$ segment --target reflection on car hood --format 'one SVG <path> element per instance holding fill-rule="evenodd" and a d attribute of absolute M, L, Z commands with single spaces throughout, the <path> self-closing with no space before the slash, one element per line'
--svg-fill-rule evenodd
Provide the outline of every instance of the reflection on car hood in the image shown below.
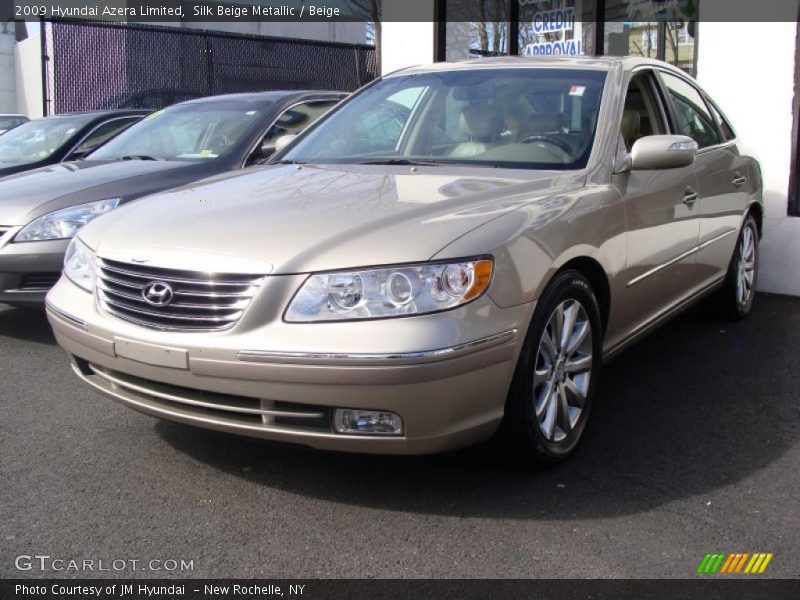
<path fill-rule="evenodd" d="M 519 171 L 447 166 L 433 167 L 338 166 L 273 166 L 224 176 L 196 185 L 150 197 L 103 216 L 82 230 L 80 237 L 103 257 L 126 261 L 134 259 L 156 266 L 236 272 L 293 273 L 371 265 L 427 260 L 453 240 L 476 227 L 530 201 L 581 185 L 585 178 L 582 173 Z"/>
<path fill-rule="evenodd" d="M 109 197 L 109 191 L 104 186 L 143 176 L 147 179 L 154 174 L 189 168 L 197 163 L 188 161 L 152 161 L 131 160 L 111 162 L 89 161 L 68 162 L 23 172 L 0 179 L 0 225 L 21 225 L 26 223 L 31 211 L 48 204 L 46 212 L 64 207 Z M 116 188 L 118 195 L 126 190 Z M 71 198 L 78 193 L 79 198 Z M 59 202 L 63 197 L 65 202 Z"/>

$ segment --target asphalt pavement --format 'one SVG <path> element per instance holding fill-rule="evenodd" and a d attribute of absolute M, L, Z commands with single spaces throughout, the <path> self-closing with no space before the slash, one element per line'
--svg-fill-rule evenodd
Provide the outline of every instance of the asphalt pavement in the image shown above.
<path fill-rule="evenodd" d="M 443 456 L 406 458 L 334 454 L 246 439 L 155 420 L 100 397 L 72 376 L 65 354 L 56 346 L 42 312 L 0 308 L 0 577 L 106 576 L 277 577 L 691 577 L 707 552 L 769 552 L 775 555 L 762 577 L 799 577 L 800 568 L 800 299 L 761 295 L 751 318 L 735 324 L 710 320 L 694 309 L 655 333 L 606 366 L 591 424 L 579 452 L 565 465 L 540 473 L 526 473 L 507 468 L 479 447 Z M 142 561 L 119 572 L 16 570 L 17 557 L 36 554 L 67 560 Z M 142 571 L 140 564 L 153 560 L 192 561 L 192 571 Z"/>

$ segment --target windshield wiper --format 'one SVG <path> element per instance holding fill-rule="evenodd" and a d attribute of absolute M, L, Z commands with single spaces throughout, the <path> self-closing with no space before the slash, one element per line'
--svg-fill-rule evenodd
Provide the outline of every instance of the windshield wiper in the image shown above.
<path fill-rule="evenodd" d="M 277 161 L 273 163 L 268 163 L 269 159 L 267 158 L 263 164 L 277 164 L 288 165 L 307 164 L 307 161 L 289 160 L 283 160 Z"/>
<path fill-rule="evenodd" d="M 412 166 L 438 166 L 442 164 L 452 163 L 454 161 L 433 161 L 417 160 L 401 158 L 386 158 L 384 159 L 378 159 L 358 162 L 359 165 L 389 165 Z"/>
<path fill-rule="evenodd" d="M 122 157 L 118 160 L 142 160 L 157 161 L 161 159 L 148 155 L 127 155 Z"/>

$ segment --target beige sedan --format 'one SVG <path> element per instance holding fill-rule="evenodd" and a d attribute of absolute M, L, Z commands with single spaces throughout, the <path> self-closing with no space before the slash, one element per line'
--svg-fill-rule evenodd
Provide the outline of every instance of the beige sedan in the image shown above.
<path fill-rule="evenodd" d="M 281 151 L 273 163 L 154 196 L 104 215 L 81 230 L 68 251 L 63 277 L 48 297 L 48 316 L 79 377 L 96 390 L 143 413 L 200 427 L 342 451 L 408 454 L 441 452 L 494 437 L 517 460 L 540 465 L 559 461 L 574 452 L 589 419 L 602 363 L 687 306 L 706 297 L 720 315 L 741 319 L 752 310 L 763 216 L 759 165 L 739 152 L 734 131 L 718 106 L 683 72 L 658 61 L 625 58 L 513 59 L 480 60 L 412 68 L 386 76 L 355 94 Z"/>

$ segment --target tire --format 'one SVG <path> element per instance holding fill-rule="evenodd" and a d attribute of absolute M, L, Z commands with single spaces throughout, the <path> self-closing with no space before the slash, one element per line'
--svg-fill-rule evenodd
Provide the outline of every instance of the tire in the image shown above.
<path fill-rule="evenodd" d="M 504 417 L 495 439 L 503 455 L 517 465 L 528 467 L 546 467 L 566 459 L 574 452 L 585 430 L 595 397 L 602 360 L 602 322 L 596 297 L 588 280 L 576 271 L 567 271 L 557 275 L 544 291 L 535 310 L 514 375 L 507 400 Z M 566 346 L 555 338 L 560 318 L 567 327 L 573 322 Z"/>
<path fill-rule="evenodd" d="M 729 266 L 725 280 L 721 288 L 714 293 L 709 300 L 707 311 L 710 315 L 727 320 L 741 320 L 749 315 L 753 307 L 758 276 L 759 258 L 759 251 L 758 244 L 759 240 L 757 223 L 752 214 L 748 214 L 744 222 L 737 241 L 735 250 Z"/>

